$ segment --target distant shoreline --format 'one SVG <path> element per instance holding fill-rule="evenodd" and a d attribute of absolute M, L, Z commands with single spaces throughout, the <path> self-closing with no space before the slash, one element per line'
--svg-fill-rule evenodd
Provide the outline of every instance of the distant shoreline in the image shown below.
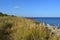
<path fill-rule="evenodd" d="M 41 18 L 60 18 L 60 17 L 23 17 L 26 18 L 31 18 L 29 19 L 34 18 L 32 19 Z"/>

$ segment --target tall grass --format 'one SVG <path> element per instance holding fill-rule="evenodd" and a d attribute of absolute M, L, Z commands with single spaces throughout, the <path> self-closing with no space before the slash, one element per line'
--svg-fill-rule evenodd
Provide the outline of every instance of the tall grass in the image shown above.
<path fill-rule="evenodd" d="M 30 19 L 20 18 L 19 17 L 4 16 L 4 17 L 0 17 L 0 40 L 60 40 L 60 35 L 59 34 L 60 33 L 60 30 L 56 28 L 55 30 L 55 27 L 52 27 L 52 29 L 49 29 L 50 27 L 47 26 L 48 26 L 38 22 L 36 22 Z M 53 30 L 52 29 L 53 29 Z"/>

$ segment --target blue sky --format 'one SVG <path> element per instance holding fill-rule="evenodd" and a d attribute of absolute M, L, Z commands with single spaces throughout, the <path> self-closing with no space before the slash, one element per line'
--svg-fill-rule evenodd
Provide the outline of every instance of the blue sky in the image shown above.
<path fill-rule="evenodd" d="M 27 17 L 60 17 L 60 0 L 0 0 L 0 12 L 2 12 L 12 15 L 20 16 Z"/>

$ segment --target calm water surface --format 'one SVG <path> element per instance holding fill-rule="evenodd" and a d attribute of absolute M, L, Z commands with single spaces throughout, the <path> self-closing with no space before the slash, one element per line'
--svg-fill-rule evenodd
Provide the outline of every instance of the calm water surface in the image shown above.
<path fill-rule="evenodd" d="M 58 26 L 60 29 L 60 17 L 33 17 L 35 18 L 30 18 L 39 22 L 41 22 L 47 24 L 49 24 L 53 26 Z"/>

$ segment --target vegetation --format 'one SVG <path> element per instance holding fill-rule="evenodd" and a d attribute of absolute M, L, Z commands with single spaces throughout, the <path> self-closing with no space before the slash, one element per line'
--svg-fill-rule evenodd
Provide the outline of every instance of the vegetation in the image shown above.
<path fill-rule="evenodd" d="M 8 16 L 17 17 L 13 15 L 2 14 L 4 13 L 0 12 L 0 16 Z"/>
<path fill-rule="evenodd" d="M 42 23 L 37 22 L 30 19 L 23 18 L 19 17 L 16 17 L 12 16 L 14 17 L 7 15 L 1 13 L 0 16 L 0 40 L 60 40 L 60 36 L 59 32 L 60 34 L 60 29 L 59 29 L 55 27 L 51 27 L 50 25 L 45 25 Z M 2 14 L 3 16 L 4 17 L 1 16 Z"/>

